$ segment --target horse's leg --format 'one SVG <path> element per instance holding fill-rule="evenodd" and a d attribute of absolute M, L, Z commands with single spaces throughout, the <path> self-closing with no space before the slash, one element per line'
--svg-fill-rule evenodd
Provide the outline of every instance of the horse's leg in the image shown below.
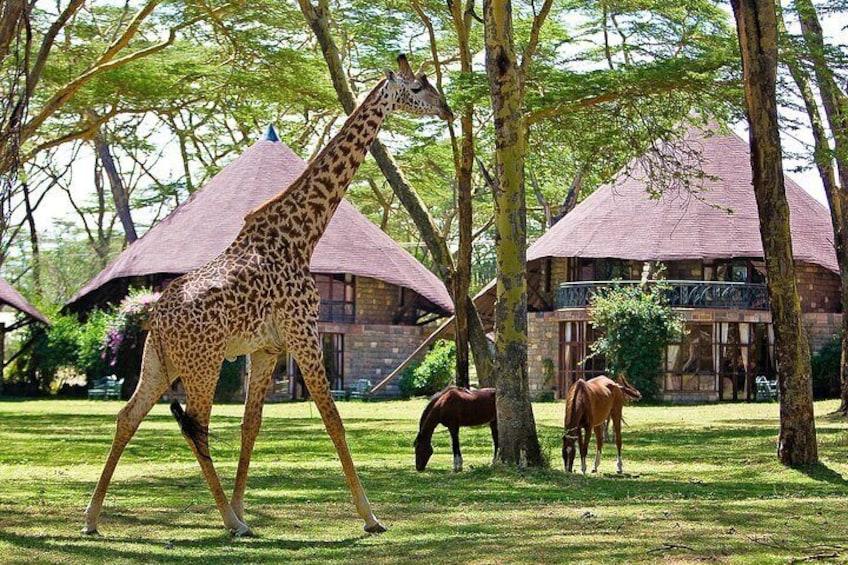
<path fill-rule="evenodd" d="M 240 458 L 231 503 L 232 508 L 238 518 L 244 522 L 244 495 L 246 487 L 248 470 L 255 441 L 262 423 L 262 413 L 266 392 L 270 383 L 277 358 L 275 354 L 264 351 L 258 351 L 250 355 L 248 377 L 244 413 L 241 426 L 242 430 Z"/>
<path fill-rule="evenodd" d="M 453 468 L 454 472 L 461 472 L 463 467 L 463 459 L 461 454 L 459 438 L 459 425 L 453 425 L 448 428 L 452 439 L 453 461 Z"/>
<path fill-rule="evenodd" d="M 136 431 L 140 423 L 166 390 L 170 383 L 163 364 L 160 360 L 153 344 L 153 339 L 148 339 L 144 349 L 141 376 L 135 391 L 130 399 L 117 415 L 116 431 L 111 448 L 97 485 L 85 513 L 85 525 L 83 532 L 87 534 L 96 534 L 103 501 L 114 471 L 126 446 Z"/>
<path fill-rule="evenodd" d="M 591 428 L 582 426 L 578 430 L 579 437 L 578 438 L 581 460 L 581 473 L 585 475 L 587 466 L 586 462 L 588 449 L 588 445 L 591 434 Z"/>
<path fill-rule="evenodd" d="M 494 465 L 497 461 L 499 445 L 499 441 L 497 420 L 493 420 L 490 424 L 490 426 L 494 447 L 494 452 L 493 456 L 492 465 Z"/>
<path fill-rule="evenodd" d="M 605 424 L 602 424 L 595 427 L 594 431 L 596 438 L 596 455 L 594 464 L 593 468 L 591 472 L 596 473 L 599 467 L 604 439 L 604 430 Z"/>
<path fill-rule="evenodd" d="M 617 452 L 617 473 L 621 474 L 623 471 L 621 453 L 621 448 L 622 444 L 621 437 L 621 410 L 619 409 L 617 413 L 614 413 L 612 417 L 613 421 L 613 426 L 615 441 Z"/>

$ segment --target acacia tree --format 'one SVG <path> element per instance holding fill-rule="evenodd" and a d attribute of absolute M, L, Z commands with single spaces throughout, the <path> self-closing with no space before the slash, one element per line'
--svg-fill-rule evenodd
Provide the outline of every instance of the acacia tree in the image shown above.
<path fill-rule="evenodd" d="M 800 38 L 788 37 L 781 14 L 780 24 L 784 46 L 782 55 L 802 99 L 813 136 L 814 145 L 813 158 L 824 188 L 831 215 L 835 248 L 840 271 L 842 304 L 848 304 L 848 210 L 848 122 L 848 97 L 839 84 L 830 59 L 831 50 L 825 43 L 816 7 L 808 0 L 795 0 L 794 5 L 799 19 L 802 32 Z M 837 411 L 848 416 L 848 316 L 843 316 L 840 372 L 841 390 L 841 404 Z M 818 91 L 824 113 L 823 117 L 814 90 Z"/>
<path fill-rule="evenodd" d="M 782 463 L 793 466 L 817 463 L 817 449 L 813 407 L 809 345 L 803 326 L 793 258 L 788 205 L 785 193 L 776 98 L 778 40 L 776 12 L 774 0 L 731 0 L 741 49 L 744 88 L 749 127 L 754 190 L 758 207 L 761 236 L 767 271 L 768 288 L 775 338 L 775 353 L 778 369 L 778 383 L 780 395 L 780 426 L 777 456 Z"/>
<path fill-rule="evenodd" d="M 506 464 L 543 465 L 529 394 L 527 365 L 526 207 L 524 172 L 526 153 L 526 127 L 524 111 L 525 85 L 529 66 L 538 43 L 540 29 L 551 7 L 551 0 L 544 2 L 534 17 L 531 31 L 521 61 L 516 55 L 511 3 L 507 0 L 485 0 L 483 4 L 486 66 L 492 101 L 495 135 L 496 190 L 494 195 L 497 262 L 497 299 L 495 311 L 495 374 L 499 435 L 499 459 Z"/>

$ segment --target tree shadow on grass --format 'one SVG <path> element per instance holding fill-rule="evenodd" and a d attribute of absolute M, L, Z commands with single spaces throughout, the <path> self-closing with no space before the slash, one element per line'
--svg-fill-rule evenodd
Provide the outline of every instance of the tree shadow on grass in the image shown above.
<path fill-rule="evenodd" d="M 836 485 L 844 486 L 848 486 L 848 480 L 838 473 L 823 463 L 820 462 L 812 465 L 797 467 L 796 470 L 806 475 L 812 479 L 821 482 L 825 482 Z"/>
<path fill-rule="evenodd" d="M 348 550 L 367 538 L 367 534 L 335 540 L 307 539 L 293 539 L 264 536 L 249 538 L 233 538 L 222 530 L 220 534 L 206 532 L 193 539 L 179 539 L 168 541 L 162 539 L 112 536 L 35 535 L 18 534 L 0 530 L 0 540 L 21 551 L 30 550 L 46 555 L 55 553 L 58 545 L 62 548 L 62 554 L 71 557 L 73 562 L 97 563 L 112 563 L 125 560 L 144 562 L 157 559 L 156 553 L 163 557 L 174 551 L 173 558 L 180 560 L 183 552 L 196 553 L 201 550 L 205 563 L 232 562 L 239 557 L 233 554 L 234 550 L 250 551 L 250 562 L 256 562 L 259 555 L 268 556 L 257 561 L 277 562 L 280 552 Z"/>

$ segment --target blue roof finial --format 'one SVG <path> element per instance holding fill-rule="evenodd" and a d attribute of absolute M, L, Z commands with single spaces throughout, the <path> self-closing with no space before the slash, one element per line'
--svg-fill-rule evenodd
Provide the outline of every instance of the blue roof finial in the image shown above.
<path fill-rule="evenodd" d="M 272 142 L 280 142 L 279 138 L 272 124 L 269 124 L 266 135 L 265 139 Z"/>

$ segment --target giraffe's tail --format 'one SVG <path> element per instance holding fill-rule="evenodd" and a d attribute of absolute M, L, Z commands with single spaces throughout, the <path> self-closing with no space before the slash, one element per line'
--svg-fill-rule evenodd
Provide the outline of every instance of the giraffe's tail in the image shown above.
<path fill-rule="evenodd" d="M 173 400 L 170 406 L 171 412 L 178 424 L 184 436 L 191 441 L 200 455 L 207 459 L 211 459 L 208 450 L 208 432 L 202 428 L 200 424 L 191 416 L 186 414 L 179 402 L 177 400 Z"/>

